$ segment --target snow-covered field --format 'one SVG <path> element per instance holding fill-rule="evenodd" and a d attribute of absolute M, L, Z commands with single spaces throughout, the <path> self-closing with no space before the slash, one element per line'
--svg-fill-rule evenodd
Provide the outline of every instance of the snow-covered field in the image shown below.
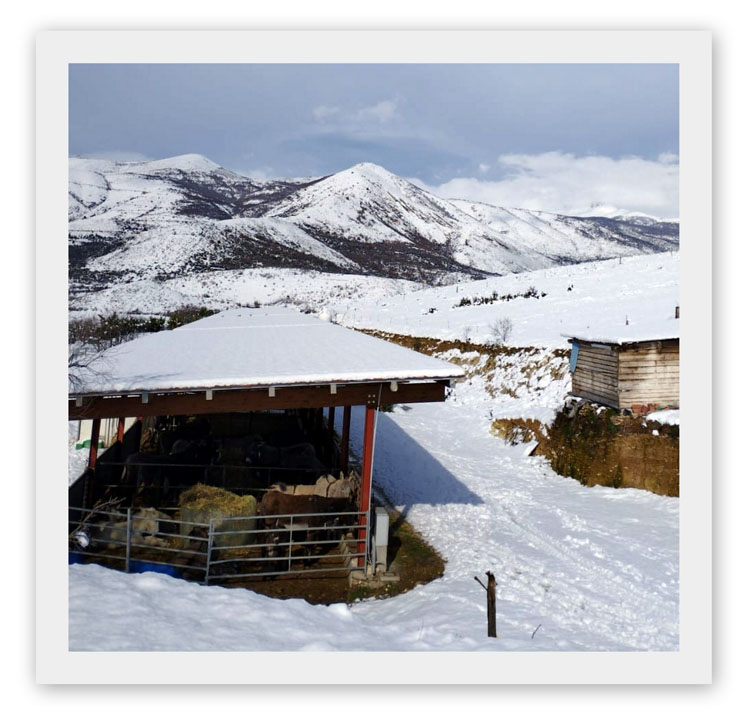
<path fill-rule="evenodd" d="M 117 284 L 95 293 L 87 293 L 76 299 L 72 299 L 70 317 L 80 317 L 98 313 L 127 312 L 134 303 L 136 311 L 146 314 L 159 314 L 166 313 L 185 305 L 206 306 L 214 310 L 221 310 L 252 305 L 256 302 L 262 305 L 281 304 L 320 311 L 324 309 L 348 308 L 351 303 L 382 298 L 410 292 L 422 288 L 421 284 L 401 279 L 322 273 L 302 269 L 262 268 L 237 271 L 214 271 L 202 274 L 176 277 L 165 281 L 138 279 Z"/>
<path fill-rule="evenodd" d="M 664 254 L 567 267 L 408 293 L 400 285 L 393 299 L 384 293 L 332 303 L 337 315 L 346 324 L 407 334 L 485 342 L 494 317 L 511 317 L 514 326 L 510 344 L 537 348 L 504 355 L 489 378 L 481 358 L 455 350 L 442 356 L 465 366 L 470 375 L 444 403 L 403 406 L 379 415 L 374 480 L 447 562 L 444 577 L 395 598 L 321 607 L 298 600 L 275 600 L 250 591 L 205 587 L 153 573 L 128 575 L 91 565 L 70 566 L 69 644 L 72 650 L 530 651 L 673 651 L 679 648 L 679 500 L 633 489 L 588 488 L 554 474 L 545 459 L 525 456 L 525 446 L 511 446 L 489 434 L 490 416 L 533 416 L 547 421 L 562 402 L 569 380 L 550 376 L 564 361 L 552 348 L 567 345 L 561 333 L 569 329 L 621 327 L 626 317 L 633 332 L 673 325 L 673 310 L 678 301 L 678 255 Z M 497 640 L 487 639 L 485 594 L 473 578 L 491 570 L 497 579 Z M 462 297 L 522 293 L 532 285 L 546 296 L 453 308 Z M 358 410 L 352 421 L 351 444 L 359 454 L 364 423 Z"/>
<path fill-rule="evenodd" d="M 386 297 L 373 303 L 355 302 L 338 309 L 339 320 L 350 326 L 450 340 L 459 339 L 479 343 L 493 341 L 492 326 L 500 318 L 510 318 L 513 330 L 506 345 L 567 347 L 565 334 L 597 335 L 615 332 L 623 337 L 629 334 L 634 337 L 657 331 L 677 332 L 674 321 L 675 306 L 679 303 L 679 253 L 674 253 L 627 257 L 527 272 Z M 500 299 L 493 303 L 457 307 L 463 298 L 491 298 L 495 291 Z M 533 286 L 539 297 L 522 297 Z M 500 300 L 505 295 L 516 296 L 509 300 Z"/>

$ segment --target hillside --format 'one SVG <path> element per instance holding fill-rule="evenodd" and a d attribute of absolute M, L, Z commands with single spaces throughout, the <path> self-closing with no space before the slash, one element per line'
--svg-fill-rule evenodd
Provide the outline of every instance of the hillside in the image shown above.
<path fill-rule="evenodd" d="M 327 177 L 298 180 L 256 181 L 223 168 L 202 156 L 186 155 L 152 162 L 125 163 L 83 158 L 70 158 L 69 221 L 70 295 L 74 309 L 89 309 L 91 295 L 121 284 L 140 284 L 142 293 L 177 291 L 182 278 L 207 275 L 217 280 L 226 272 L 231 281 L 255 269 L 279 269 L 406 280 L 422 284 L 442 284 L 613 257 L 678 249 L 678 224 L 638 217 L 633 219 L 576 218 L 439 198 L 378 166 L 366 162 Z M 130 310 L 146 309 L 133 295 L 118 306 Z"/>
<path fill-rule="evenodd" d="M 339 310 L 338 319 L 350 326 L 448 340 L 465 340 L 481 344 L 496 341 L 492 329 L 497 320 L 509 317 L 513 328 L 505 344 L 515 346 L 567 347 L 566 334 L 614 332 L 641 334 L 673 324 L 675 307 L 679 302 L 679 282 L 680 260 L 677 252 L 645 256 L 636 256 L 551 268 L 429 289 L 382 299 L 378 302 L 349 305 Z"/>

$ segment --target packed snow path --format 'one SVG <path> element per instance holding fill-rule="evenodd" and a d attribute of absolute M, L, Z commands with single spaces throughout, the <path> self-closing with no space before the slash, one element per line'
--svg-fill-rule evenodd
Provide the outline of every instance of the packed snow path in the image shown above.
<path fill-rule="evenodd" d="M 302 600 L 275 600 L 246 590 L 205 587 L 153 573 L 128 575 L 91 565 L 70 567 L 70 650 L 193 650 L 484 651 L 489 650 L 590 651 L 645 650 L 668 651 L 678 650 L 678 500 L 634 489 L 587 488 L 554 474 L 544 460 L 524 455 L 524 446 L 512 447 L 488 434 L 489 399 L 477 381 L 459 385 L 447 403 L 397 407 L 393 413 L 379 415 L 375 479 L 413 524 L 447 561 L 444 577 L 396 598 L 365 601 L 354 605 L 312 606 Z M 486 638 L 486 595 L 473 578 L 490 569 L 497 579 L 497 639 Z M 361 441 L 362 416 L 352 420 L 352 441 Z"/>
<path fill-rule="evenodd" d="M 595 650 L 673 650 L 678 648 L 678 500 L 634 489 L 587 488 L 553 473 L 545 459 L 525 456 L 525 445 L 512 447 L 489 434 L 483 408 L 490 403 L 476 382 L 459 386 L 445 406 L 422 405 L 381 418 L 375 480 L 398 506 L 405 505 L 409 519 L 447 560 L 445 577 L 426 588 L 444 601 L 432 610 L 433 627 L 449 629 L 461 620 L 452 612 L 471 602 L 478 612 L 465 614 L 461 634 L 477 638 L 484 632 L 485 597 L 472 577 L 491 569 L 497 579 L 498 649 Z M 533 642 L 530 637 L 540 623 Z M 478 647 L 491 647 L 485 640 Z M 449 612 L 443 619 L 441 607 Z"/>

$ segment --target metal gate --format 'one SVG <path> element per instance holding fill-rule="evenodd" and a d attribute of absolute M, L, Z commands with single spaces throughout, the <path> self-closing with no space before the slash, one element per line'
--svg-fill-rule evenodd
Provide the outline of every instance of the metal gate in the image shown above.
<path fill-rule="evenodd" d="M 130 572 L 155 570 L 198 582 L 228 584 L 241 579 L 290 575 L 346 575 L 351 568 L 366 568 L 368 556 L 369 525 L 363 514 L 356 511 L 213 518 L 206 522 L 179 519 L 156 510 L 108 509 L 102 508 L 69 507 L 70 561 L 91 562 Z"/>

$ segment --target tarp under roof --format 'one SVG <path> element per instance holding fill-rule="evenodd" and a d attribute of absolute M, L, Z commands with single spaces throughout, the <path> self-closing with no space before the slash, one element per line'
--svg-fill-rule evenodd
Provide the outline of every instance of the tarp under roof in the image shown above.
<path fill-rule="evenodd" d="M 286 308 L 265 307 L 237 309 L 223 312 L 176 329 L 143 336 L 109 349 L 87 369 L 79 371 L 79 381 L 70 386 L 70 395 L 91 394 L 112 394 L 344 383 L 457 379 L 465 374 L 461 368 L 376 338 Z"/>

